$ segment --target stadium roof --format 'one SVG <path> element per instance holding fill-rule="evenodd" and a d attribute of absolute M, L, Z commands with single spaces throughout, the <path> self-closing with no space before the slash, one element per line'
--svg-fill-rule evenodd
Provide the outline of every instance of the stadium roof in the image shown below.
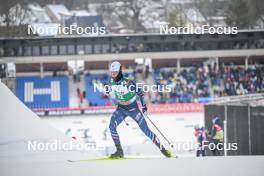
<path fill-rule="evenodd" d="M 264 49 L 238 49 L 236 50 L 218 50 L 196 51 L 186 51 L 164 52 L 150 52 L 128 53 L 124 53 L 102 54 L 97 54 L 75 55 L 70 55 L 48 56 L 21 56 L 7 57 L 3 57 L 0 59 L 0 63 L 6 63 L 10 62 L 19 63 L 40 63 L 65 62 L 71 60 L 97 61 L 110 61 L 117 57 L 120 60 L 132 60 L 135 58 L 140 58 L 163 59 L 195 59 L 206 58 L 229 57 L 236 57 L 259 56 L 264 56 Z"/>

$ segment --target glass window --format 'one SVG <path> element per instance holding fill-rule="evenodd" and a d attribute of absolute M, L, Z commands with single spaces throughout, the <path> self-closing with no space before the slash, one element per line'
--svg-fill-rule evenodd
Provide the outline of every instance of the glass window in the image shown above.
<path fill-rule="evenodd" d="M 51 47 L 50 45 L 50 55 L 58 55 L 57 50 L 57 46 L 56 45 L 52 45 Z"/>
<path fill-rule="evenodd" d="M 68 45 L 68 50 L 67 54 L 75 54 L 75 50 L 74 45 Z"/>
<path fill-rule="evenodd" d="M 66 55 L 67 54 L 66 51 L 66 46 L 64 45 L 60 45 L 59 47 L 60 55 Z"/>

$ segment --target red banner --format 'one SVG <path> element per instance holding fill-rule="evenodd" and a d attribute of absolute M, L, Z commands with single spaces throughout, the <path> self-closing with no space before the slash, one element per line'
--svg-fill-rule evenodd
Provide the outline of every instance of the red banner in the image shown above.
<path fill-rule="evenodd" d="M 63 115 L 93 114 L 113 113 L 116 107 L 114 106 L 87 106 L 89 107 L 71 108 L 57 108 L 37 109 L 33 109 L 31 110 L 37 113 L 37 114 L 41 116 L 58 115 L 62 116 Z M 178 103 L 176 104 L 152 104 L 148 105 L 148 108 L 149 112 L 154 113 L 171 113 L 192 112 L 203 112 L 205 106 L 201 103 Z"/>
<path fill-rule="evenodd" d="M 153 104 L 149 106 L 149 111 L 155 113 L 160 113 L 177 112 L 203 112 L 204 108 L 204 105 L 200 103 L 178 103 L 176 104 Z"/>

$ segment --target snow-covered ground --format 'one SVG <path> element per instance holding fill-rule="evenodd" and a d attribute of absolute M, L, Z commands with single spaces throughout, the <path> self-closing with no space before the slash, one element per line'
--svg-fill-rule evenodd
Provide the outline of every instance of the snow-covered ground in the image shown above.
<path fill-rule="evenodd" d="M 0 176 L 30 176 L 32 175 L 45 176 L 49 175 L 54 176 L 82 176 L 86 175 L 99 176 L 121 176 L 149 175 L 153 176 L 166 175 L 183 175 L 187 176 L 191 175 L 216 176 L 230 175 L 249 176 L 262 176 L 264 171 L 263 166 L 264 156 L 249 156 L 207 157 L 203 158 L 185 157 L 179 157 L 179 159 L 169 159 L 161 157 L 150 158 L 145 156 L 140 159 L 116 160 L 112 161 L 90 160 L 99 156 L 97 152 L 90 151 L 86 152 L 78 151 L 29 151 L 27 148 L 27 141 L 32 140 L 45 142 L 57 139 L 67 142 L 72 141 L 60 132 L 61 129 L 65 134 L 65 129 L 70 128 L 69 136 L 76 135 L 77 141 L 79 140 L 83 129 L 89 128 L 87 135 L 93 137 L 88 140 L 101 141 L 109 141 L 109 134 L 107 134 L 107 140 L 103 140 L 104 136 L 101 130 L 108 127 L 109 116 L 93 117 L 89 116 L 85 117 L 57 118 L 42 120 L 38 118 L 35 114 L 28 109 L 13 95 L 9 89 L 0 82 L 0 146 Z M 193 124 L 202 123 L 203 115 L 202 113 L 191 114 L 156 114 L 150 115 L 152 119 L 168 137 L 171 140 L 177 141 L 186 140 L 195 140 L 192 136 Z M 119 130 L 123 143 L 126 147 L 128 152 L 133 153 L 137 152 L 145 154 L 151 147 L 157 151 L 150 143 L 145 143 L 146 139 L 137 128 L 133 121 L 127 119 L 129 126 L 120 125 Z M 77 160 L 88 159 L 87 161 L 81 162 L 68 162 L 67 159 Z M 52 128 L 49 124 L 59 129 L 59 130 Z"/>
<path fill-rule="evenodd" d="M 52 126 L 58 129 L 67 135 L 76 137 L 78 140 L 96 144 L 101 150 L 102 154 L 108 155 L 110 150 L 112 150 L 113 143 L 111 137 L 108 127 L 111 116 L 111 114 L 107 114 L 103 115 L 97 115 L 57 117 L 44 118 L 43 121 L 48 121 Z M 187 155 L 189 156 L 193 156 L 195 155 L 188 150 L 183 150 L 183 144 L 187 145 L 188 144 L 195 143 L 194 130 L 194 124 L 204 125 L 203 112 L 196 112 L 194 113 L 160 113 L 150 114 L 149 116 L 151 119 L 166 137 L 173 143 L 180 146 L 174 149 L 177 154 Z M 128 155 L 134 154 L 141 155 L 159 155 L 159 153 L 148 138 L 142 132 L 132 118 L 127 117 L 124 122 L 120 124 L 117 129 L 120 136 L 121 141 Z M 161 141 L 166 145 L 168 144 L 147 118 L 147 122 L 149 126 L 158 136 Z"/>

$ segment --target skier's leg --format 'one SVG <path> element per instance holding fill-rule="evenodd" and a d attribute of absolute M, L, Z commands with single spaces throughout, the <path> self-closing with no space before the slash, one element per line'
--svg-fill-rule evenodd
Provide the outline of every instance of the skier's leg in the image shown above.
<path fill-rule="evenodd" d="M 150 130 L 145 119 L 143 115 L 140 111 L 136 109 L 135 111 L 134 109 L 134 111 L 130 113 L 130 116 L 136 121 L 140 128 L 144 133 L 147 137 L 149 137 L 154 144 L 158 147 L 160 148 L 161 146 L 161 144 L 159 140 L 155 134 Z"/>
<path fill-rule="evenodd" d="M 201 150 L 203 158 L 205 155 L 206 157 L 205 150 L 205 149 L 203 149 Z"/>
<path fill-rule="evenodd" d="M 204 145 L 202 140 L 201 145 L 200 151 L 202 156 L 204 157 L 205 155 L 205 150 Z"/>
<path fill-rule="evenodd" d="M 217 156 L 217 151 L 216 147 L 213 149 L 214 150 L 210 150 L 212 151 L 212 155 L 215 156 Z M 212 139 L 212 143 L 216 146 L 218 144 L 217 143 L 215 139 Z"/>
<path fill-rule="evenodd" d="M 123 151 L 121 145 L 119 136 L 116 129 L 119 124 L 124 120 L 126 116 L 123 111 L 122 109 L 118 108 L 117 108 L 115 112 L 113 114 L 110 121 L 109 127 L 112 138 L 117 150 L 114 154 L 111 155 L 112 158 L 121 157 L 123 157 Z"/>
<path fill-rule="evenodd" d="M 199 147 L 196 151 L 196 157 L 199 157 L 200 155 L 200 151 Z"/>
<path fill-rule="evenodd" d="M 144 133 L 147 137 L 149 137 L 152 141 L 166 157 L 171 157 L 171 155 L 168 150 L 165 149 L 165 148 L 160 142 L 157 136 L 150 130 L 144 117 L 140 110 L 137 108 L 136 108 L 131 111 L 130 110 L 128 115 L 131 117 L 136 121 L 140 128 Z"/>

